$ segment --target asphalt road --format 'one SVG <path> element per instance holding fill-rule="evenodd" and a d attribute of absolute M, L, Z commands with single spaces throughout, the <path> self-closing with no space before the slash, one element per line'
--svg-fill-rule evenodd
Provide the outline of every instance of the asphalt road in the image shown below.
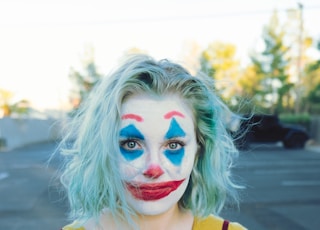
<path fill-rule="evenodd" d="M 239 210 L 227 209 L 222 212 L 223 217 L 234 221 L 238 221 L 249 229 L 260 230 L 304 230 L 318 229 L 320 225 L 320 152 L 305 150 L 294 151 L 285 150 L 281 146 L 269 145 L 255 146 L 250 150 L 241 152 L 237 166 L 234 171 L 237 181 L 247 187 L 241 193 L 242 201 Z M 0 229 L 11 230 L 33 230 L 37 229 L 58 230 L 67 223 L 67 203 L 61 190 L 61 186 L 57 178 L 57 170 L 60 160 L 58 156 L 53 159 L 49 165 L 46 162 L 56 146 L 54 143 L 44 143 L 6 152 L 0 152 Z"/>
<path fill-rule="evenodd" d="M 226 218 L 240 222 L 249 229 L 260 230 L 308 230 L 319 229 L 320 223 L 320 150 L 315 151 L 303 150 L 288 150 L 276 145 L 263 145 L 251 147 L 252 149 L 241 153 L 237 167 L 234 171 L 238 181 L 247 187 L 242 192 L 242 200 L 239 211 L 227 210 L 222 215 Z"/>
<path fill-rule="evenodd" d="M 57 146 L 53 143 L 41 143 L 43 144 L 34 145 L 8 152 L 0 152 L 0 229 L 3 230 L 58 230 L 67 223 L 67 203 L 61 190 L 61 186 L 58 179 L 57 170 L 59 163 L 59 158 L 55 157 L 48 165 L 49 158 Z"/>

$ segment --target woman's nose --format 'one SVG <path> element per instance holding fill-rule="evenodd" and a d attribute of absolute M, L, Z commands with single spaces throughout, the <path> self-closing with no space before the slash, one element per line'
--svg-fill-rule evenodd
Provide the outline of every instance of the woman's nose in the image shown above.
<path fill-rule="evenodd" d="M 143 173 L 144 176 L 152 179 L 156 179 L 160 177 L 160 176 L 165 173 L 164 172 L 159 165 L 151 164 Z"/>

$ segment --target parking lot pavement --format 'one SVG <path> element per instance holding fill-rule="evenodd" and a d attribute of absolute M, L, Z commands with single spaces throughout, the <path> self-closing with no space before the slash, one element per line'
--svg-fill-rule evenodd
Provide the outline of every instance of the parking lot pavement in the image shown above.
<path fill-rule="evenodd" d="M 255 146 L 251 149 L 240 153 L 239 163 L 235 171 L 236 177 L 243 181 L 246 187 L 243 191 L 242 201 L 240 205 L 240 211 L 227 209 L 222 213 L 225 218 L 239 222 L 250 229 L 261 230 L 279 229 L 284 230 L 318 229 L 320 222 L 318 217 L 320 210 L 320 182 L 319 178 L 320 168 L 320 152 L 318 146 L 311 150 L 309 145 L 303 150 L 290 150 L 277 146 L 264 145 L 262 146 Z M 61 161 L 58 154 L 48 166 L 47 161 L 56 147 L 56 143 L 42 143 L 7 152 L 0 152 L 0 229 L 11 230 L 41 229 L 52 230 L 57 230 L 68 223 L 67 216 L 68 207 L 66 199 L 61 191 L 62 186 L 57 178 L 57 169 Z"/>
<path fill-rule="evenodd" d="M 238 221 L 249 229 L 260 230 L 280 229 L 283 230 L 305 230 L 318 229 L 320 225 L 320 219 L 318 218 L 320 210 L 320 177 L 320 155 L 317 147 L 314 152 L 307 149 L 292 150 L 283 148 L 281 145 L 264 145 L 254 145 L 250 150 L 241 152 L 238 164 L 234 171 L 235 177 L 246 187 L 241 194 L 242 199 L 239 210 L 227 209 L 223 212 L 223 216 L 231 220 Z"/>
<path fill-rule="evenodd" d="M 314 141 L 311 141 L 307 143 L 306 148 L 306 149 L 311 151 L 320 153 L 320 143 L 318 143 Z"/>
<path fill-rule="evenodd" d="M 43 143 L 5 152 L 0 152 L 0 229 L 13 230 L 40 229 L 53 230 L 57 230 L 67 223 L 66 217 L 66 213 L 68 209 L 66 200 L 61 192 L 61 185 L 59 181 L 56 177 L 56 169 L 59 163 L 59 159 L 54 158 L 50 165 L 47 161 L 55 148 L 55 143 Z"/>

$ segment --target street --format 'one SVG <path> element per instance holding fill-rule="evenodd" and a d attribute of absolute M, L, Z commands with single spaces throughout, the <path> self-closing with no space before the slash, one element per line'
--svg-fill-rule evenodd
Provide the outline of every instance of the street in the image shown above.
<path fill-rule="evenodd" d="M 66 201 L 63 197 L 63 195 L 56 171 L 60 162 L 56 156 L 49 164 L 48 161 L 50 156 L 55 149 L 55 143 L 44 143 L 6 152 L 0 152 L 0 230 L 34 230 L 38 229 L 55 230 L 59 230 L 63 225 L 67 223 L 66 216 L 67 210 Z"/>
<path fill-rule="evenodd" d="M 223 213 L 223 217 L 238 221 L 250 229 L 261 230 L 305 230 L 318 229 L 320 225 L 320 220 L 319 216 L 320 210 L 320 152 L 301 150 L 288 150 L 276 145 L 262 145 L 253 147 L 249 150 L 241 153 L 237 168 L 234 172 L 239 180 L 247 187 L 242 192 L 242 202 L 238 211 L 232 211 L 228 210 Z"/>
<path fill-rule="evenodd" d="M 320 210 L 320 152 L 305 150 L 287 150 L 277 145 L 256 145 L 249 150 L 241 152 L 234 173 L 236 181 L 247 188 L 241 191 L 241 202 L 238 210 L 227 208 L 222 212 L 222 217 L 241 223 L 249 229 L 260 230 L 304 230 L 318 229 L 320 222 L 319 214 Z M 57 169 L 60 162 L 58 154 L 48 165 L 48 159 L 56 147 L 56 143 L 43 143 L 11 151 L 0 152 L 0 229 L 13 230 L 32 230 L 37 229 L 58 230 L 67 223 L 67 204 L 58 179 Z"/>

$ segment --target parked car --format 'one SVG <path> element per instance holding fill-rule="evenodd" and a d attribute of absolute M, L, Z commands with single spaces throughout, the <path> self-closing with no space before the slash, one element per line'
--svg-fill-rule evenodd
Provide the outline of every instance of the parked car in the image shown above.
<path fill-rule="evenodd" d="M 278 116 L 274 115 L 254 114 L 256 115 L 244 116 L 240 123 L 239 129 L 235 132 L 232 132 L 236 144 L 238 148 L 243 149 L 248 148 L 251 143 L 271 143 L 282 142 L 285 148 L 296 149 L 300 149 L 304 147 L 309 138 L 309 136 L 305 129 L 301 126 L 297 125 L 290 125 L 281 123 Z"/>

